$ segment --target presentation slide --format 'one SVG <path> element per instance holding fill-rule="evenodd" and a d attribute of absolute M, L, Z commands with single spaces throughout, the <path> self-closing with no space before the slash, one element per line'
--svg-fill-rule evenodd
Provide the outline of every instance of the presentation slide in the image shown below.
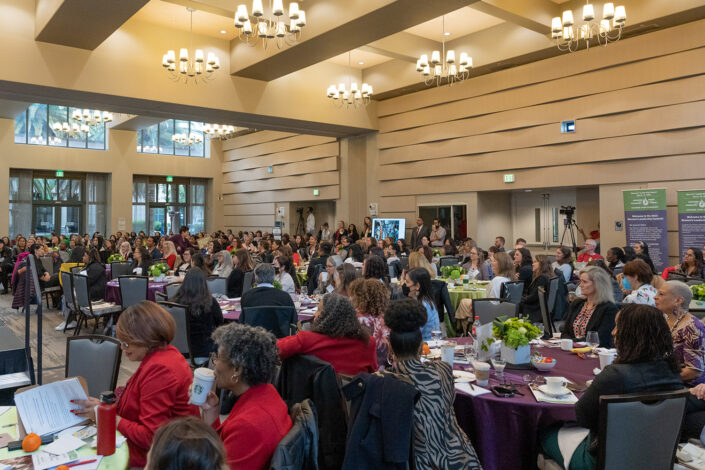
<path fill-rule="evenodd" d="M 400 238 L 405 238 L 405 229 L 406 219 L 400 218 L 374 218 L 372 222 L 372 235 L 377 241 L 388 237 L 395 242 Z"/>

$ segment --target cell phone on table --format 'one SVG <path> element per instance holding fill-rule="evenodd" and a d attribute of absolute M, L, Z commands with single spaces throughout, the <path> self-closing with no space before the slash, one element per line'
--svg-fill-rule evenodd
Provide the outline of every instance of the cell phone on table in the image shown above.
<path fill-rule="evenodd" d="M 514 397 L 514 390 L 508 387 L 504 387 L 504 386 L 499 385 L 497 386 L 491 387 L 491 389 L 492 393 L 498 397 L 503 398 L 510 398 Z"/>

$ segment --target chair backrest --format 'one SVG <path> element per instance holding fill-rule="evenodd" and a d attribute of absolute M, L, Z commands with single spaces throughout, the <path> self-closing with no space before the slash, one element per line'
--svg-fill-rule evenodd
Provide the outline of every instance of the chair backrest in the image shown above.
<path fill-rule="evenodd" d="M 111 277 L 116 280 L 118 277 L 132 274 L 131 263 L 127 262 L 110 262 L 111 272 Z"/>
<path fill-rule="evenodd" d="M 207 279 L 207 283 L 209 290 L 213 294 L 218 294 L 227 295 L 227 279 L 222 277 L 212 276 Z"/>
<path fill-rule="evenodd" d="M 596 470 L 617 469 L 623 470 L 660 469 L 672 469 L 685 412 L 686 400 L 689 393 L 688 389 L 674 391 L 621 395 L 605 395 L 600 397 L 599 432 L 599 443 L 598 456 Z M 658 436 L 658 445 L 645 445 L 647 436 Z"/>
<path fill-rule="evenodd" d="M 501 297 L 511 302 L 516 304 L 520 304 L 522 299 L 524 288 L 524 281 L 512 281 L 510 282 L 505 282 L 502 286 L 501 290 L 502 294 Z"/>
<path fill-rule="evenodd" d="M 238 321 L 253 326 L 260 326 L 271 332 L 278 338 L 294 335 L 297 331 L 297 324 L 298 318 L 295 307 L 289 306 L 258 306 L 244 308 Z"/>
<path fill-rule="evenodd" d="M 550 317 L 552 317 L 555 309 L 558 290 L 559 284 L 561 279 L 559 277 L 555 277 L 550 279 L 548 289 L 547 306 L 547 310 Z"/>
<path fill-rule="evenodd" d="M 457 257 L 453 256 L 444 256 L 440 258 L 440 267 L 449 266 L 459 265 L 459 261 Z"/>
<path fill-rule="evenodd" d="M 64 300 L 66 308 L 71 310 L 75 310 L 76 308 L 74 296 L 73 294 L 74 290 L 73 282 L 71 273 L 67 271 L 61 271 L 60 276 Z"/>
<path fill-rule="evenodd" d="M 690 280 L 686 282 L 687 285 L 692 286 L 696 285 L 700 285 L 704 283 L 702 280 Z"/>
<path fill-rule="evenodd" d="M 49 272 L 49 273 L 53 275 L 54 273 L 54 265 L 53 258 L 50 256 L 41 256 L 40 260 L 45 270 Z"/>
<path fill-rule="evenodd" d="M 541 286 L 539 286 L 538 289 L 539 304 L 542 318 L 542 322 L 544 326 L 544 330 L 548 335 L 549 337 L 552 336 L 554 330 L 553 326 L 547 306 L 546 295 L 545 289 Z"/>
<path fill-rule="evenodd" d="M 132 305 L 148 299 L 147 298 L 149 279 L 147 276 L 138 276 L 130 275 L 128 276 L 122 276 L 118 277 L 119 284 L 122 302 L 122 308 L 125 309 Z"/>
<path fill-rule="evenodd" d="M 242 292 L 241 295 L 244 295 L 247 291 L 251 290 L 252 287 L 254 283 L 254 273 L 253 271 L 249 271 L 244 273 L 243 282 Z"/>
<path fill-rule="evenodd" d="M 190 329 L 190 323 L 189 314 L 187 306 L 165 301 L 161 301 L 157 303 L 162 306 L 172 317 L 174 320 L 176 325 L 174 337 L 170 344 L 172 345 L 184 355 L 191 358 Z"/>
<path fill-rule="evenodd" d="M 97 398 L 103 391 L 114 390 L 117 382 L 121 359 L 121 352 L 120 341 L 111 337 L 99 335 L 86 335 L 67 337 L 65 377 L 81 376 L 86 379 L 89 395 Z"/>
<path fill-rule="evenodd" d="M 503 299 L 483 298 L 485 299 L 474 299 L 472 304 L 473 316 L 479 316 L 480 323 L 484 324 L 493 322 L 496 318 L 501 316 L 512 317 L 516 316 L 518 305 Z"/>
<path fill-rule="evenodd" d="M 87 276 L 77 273 L 76 273 L 72 275 L 73 277 L 73 284 L 76 302 L 77 306 L 80 308 L 88 308 L 90 311 L 91 305 L 88 284 Z"/>
<path fill-rule="evenodd" d="M 687 276 L 684 274 L 671 271 L 668 274 L 668 280 L 675 280 L 685 282 L 687 281 Z"/>
<path fill-rule="evenodd" d="M 167 297 L 167 299 L 171 299 L 175 296 L 179 289 L 182 283 L 178 282 L 171 282 L 173 283 L 169 283 L 164 286 L 164 291 Z"/>

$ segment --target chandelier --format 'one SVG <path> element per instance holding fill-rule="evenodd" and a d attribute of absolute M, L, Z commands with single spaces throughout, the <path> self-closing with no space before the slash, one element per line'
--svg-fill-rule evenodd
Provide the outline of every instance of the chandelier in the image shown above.
<path fill-rule="evenodd" d="M 440 86 L 445 78 L 450 86 L 455 82 L 464 80 L 470 77 L 469 69 L 473 67 L 472 58 L 464 52 L 460 53 L 459 60 L 456 61 L 455 50 L 445 50 L 445 39 L 449 33 L 445 33 L 445 15 L 442 19 L 443 38 L 441 51 L 432 51 L 430 63 L 427 54 L 422 54 L 417 61 L 416 71 L 421 73 L 427 87 L 435 82 L 435 86 Z"/>
<path fill-rule="evenodd" d="M 337 87 L 334 84 L 329 86 L 327 90 L 327 97 L 332 99 L 334 103 L 342 107 L 351 108 L 355 108 L 369 105 L 373 91 L 372 86 L 364 82 L 359 89 L 357 83 L 352 81 L 352 77 L 349 77 L 349 88 L 346 87 L 344 83 L 340 83 Z M 351 66 L 351 51 L 348 55 L 349 68 Z"/>
<path fill-rule="evenodd" d="M 202 131 L 213 138 L 218 138 L 222 140 L 228 139 L 234 136 L 237 131 L 236 127 L 231 125 L 217 124 L 205 124 Z"/>
<path fill-rule="evenodd" d="M 573 52 L 579 49 L 583 42 L 588 50 L 591 41 L 595 37 L 599 45 L 605 46 L 609 43 L 618 41 L 621 37 L 623 27 L 626 21 L 626 11 L 624 6 L 615 7 L 613 3 L 604 3 L 602 19 L 598 21 L 595 17 L 595 12 L 592 4 L 588 3 L 583 6 L 583 22 L 575 22 L 571 10 L 564 10 L 561 17 L 552 18 L 552 37 L 555 41 L 559 50 Z"/>
<path fill-rule="evenodd" d="M 174 134 L 172 137 L 172 142 L 188 146 L 195 144 L 199 144 L 203 142 L 203 136 L 196 134 L 193 133 L 189 134 Z"/>
<path fill-rule="evenodd" d="M 113 121 L 113 114 L 107 111 L 92 110 L 86 109 L 83 110 L 79 109 L 75 109 L 72 114 L 72 120 L 79 122 L 83 122 L 90 126 L 94 126 Z"/>
<path fill-rule="evenodd" d="M 285 11 L 282 0 L 269 0 L 268 16 L 265 13 L 262 0 L 252 0 L 251 18 L 248 14 L 248 10 L 245 4 L 238 5 L 234 19 L 234 25 L 238 31 L 238 37 L 249 45 L 255 46 L 261 38 L 264 49 L 266 49 L 270 40 L 274 40 L 277 48 L 293 45 L 300 40 L 303 28 L 307 25 L 305 11 L 299 9 L 298 2 L 290 2 L 288 10 L 288 23 L 284 17 Z"/>
<path fill-rule="evenodd" d="M 52 131 L 56 137 L 54 141 L 56 144 L 62 140 L 70 137 L 76 139 L 85 137 L 90 131 L 88 123 L 79 124 L 74 122 L 70 124 L 67 122 L 55 122 L 52 126 Z"/>
<path fill-rule="evenodd" d="M 169 50 L 163 55 L 162 62 L 162 67 L 168 72 L 171 79 L 175 82 L 184 81 L 185 84 L 191 81 L 196 84 L 200 82 L 203 83 L 211 79 L 214 71 L 220 68 L 219 58 L 213 53 L 209 51 L 205 59 L 203 49 L 196 49 L 192 57 L 189 52 L 193 47 L 193 8 L 187 8 L 190 14 L 190 48 L 180 48 L 178 64 L 177 64 L 175 50 Z"/>

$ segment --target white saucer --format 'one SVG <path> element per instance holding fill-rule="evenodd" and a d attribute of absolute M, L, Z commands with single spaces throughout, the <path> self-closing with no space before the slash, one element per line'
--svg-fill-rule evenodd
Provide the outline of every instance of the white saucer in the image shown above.
<path fill-rule="evenodd" d="M 548 389 L 547 385 L 540 385 L 538 388 L 541 392 L 549 396 L 554 397 L 560 397 L 568 395 L 571 393 L 569 389 L 567 387 L 563 387 L 559 393 L 552 392 Z"/>
<path fill-rule="evenodd" d="M 469 378 L 471 377 L 456 377 L 454 380 L 455 383 L 468 383 L 472 382 L 476 380 L 475 377 Z"/>
<path fill-rule="evenodd" d="M 453 372 L 453 376 L 456 382 L 463 381 L 471 381 L 475 380 L 475 374 L 474 374 L 470 372 L 459 370 L 454 370 Z"/>

